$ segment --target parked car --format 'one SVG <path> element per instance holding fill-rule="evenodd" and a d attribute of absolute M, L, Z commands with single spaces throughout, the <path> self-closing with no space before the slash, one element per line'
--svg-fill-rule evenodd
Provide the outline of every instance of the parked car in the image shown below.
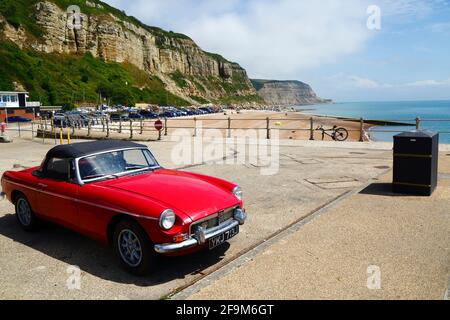
<path fill-rule="evenodd" d="M 65 114 L 63 114 L 57 113 L 59 114 L 55 114 L 53 118 L 53 123 L 54 127 L 59 128 L 65 128 L 68 126 L 68 122 L 66 117 Z"/>
<path fill-rule="evenodd" d="M 183 108 L 181 109 L 180 110 L 185 113 L 185 115 L 191 116 L 196 114 L 193 112 L 193 110 Z"/>
<path fill-rule="evenodd" d="M 12 123 L 23 123 L 30 122 L 33 120 L 20 116 L 10 116 L 12 117 L 7 117 L 7 122 Z"/>
<path fill-rule="evenodd" d="M 171 118 L 176 117 L 176 114 L 174 112 L 170 111 L 166 111 L 159 114 L 160 119 L 161 118 Z"/>
<path fill-rule="evenodd" d="M 131 142 L 109 140 L 56 146 L 48 152 L 41 166 L 19 171 L 6 171 L 1 180 L 2 191 L 1 198 L 5 197 L 15 205 L 17 221 L 24 230 L 31 231 L 38 229 L 40 220 L 50 221 L 102 242 L 113 246 L 119 261 L 131 273 L 143 275 L 157 269 L 159 255 L 184 255 L 204 249 L 214 249 L 238 234 L 240 226 L 244 224 L 247 216 L 243 207 L 242 190 L 235 184 L 220 179 L 199 174 L 165 169 L 161 167 L 147 147 Z"/>
<path fill-rule="evenodd" d="M 141 114 L 137 113 L 130 113 L 129 115 L 129 119 L 134 120 L 143 120 L 144 118 Z"/>
<path fill-rule="evenodd" d="M 210 114 L 215 112 L 210 108 L 206 107 L 203 107 L 199 109 L 205 112 L 205 114 Z"/>
<path fill-rule="evenodd" d="M 158 118 L 158 114 L 155 113 L 151 111 L 142 110 L 141 112 L 140 110 L 140 115 L 144 117 L 144 119 L 156 119 Z"/>
<path fill-rule="evenodd" d="M 129 121 L 130 119 L 128 114 L 111 114 L 110 116 L 110 120 L 114 122 L 115 121 L 120 121 L 124 122 L 125 121 Z"/>

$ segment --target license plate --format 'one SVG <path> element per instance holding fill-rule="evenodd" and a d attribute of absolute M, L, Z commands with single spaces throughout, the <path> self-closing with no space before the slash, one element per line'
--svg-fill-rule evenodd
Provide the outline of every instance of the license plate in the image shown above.
<path fill-rule="evenodd" d="M 239 232 L 239 226 L 237 226 L 232 229 L 221 234 L 209 240 L 209 249 L 211 250 L 216 248 L 232 238 L 236 236 Z"/>

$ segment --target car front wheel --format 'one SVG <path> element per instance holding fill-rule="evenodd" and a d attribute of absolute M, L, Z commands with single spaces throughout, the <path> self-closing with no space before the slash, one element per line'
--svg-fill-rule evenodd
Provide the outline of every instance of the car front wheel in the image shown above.
<path fill-rule="evenodd" d="M 148 275 L 154 271 L 158 262 L 158 254 L 154 251 L 153 246 L 146 233 L 139 224 L 131 220 L 122 220 L 116 226 L 113 239 L 115 252 L 122 266 L 128 271 L 133 274 L 141 276 Z"/>
<path fill-rule="evenodd" d="M 27 199 L 22 193 L 16 199 L 15 203 L 15 207 L 16 215 L 18 221 L 22 228 L 27 231 L 33 231 L 37 229 L 38 221 L 37 217 L 35 216 Z"/>

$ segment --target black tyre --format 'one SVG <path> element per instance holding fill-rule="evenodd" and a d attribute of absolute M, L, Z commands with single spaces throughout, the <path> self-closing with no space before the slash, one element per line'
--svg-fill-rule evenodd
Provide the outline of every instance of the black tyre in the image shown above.
<path fill-rule="evenodd" d="M 339 128 L 335 130 L 335 140 L 338 141 L 345 141 L 347 140 L 349 135 L 348 131 L 344 128 Z"/>
<path fill-rule="evenodd" d="M 153 245 L 146 233 L 139 224 L 131 220 L 124 219 L 118 223 L 114 231 L 113 242 L 115 252 L 122 266 L 129 272 L 135 275 L 142 276 L 150 274 L 155 270 L 159 260 L 159 256 L 154 250 Z"/>
<path fill-rule="evenodd" d="M 24 230 L 29 231 L 33 231 L 37 230 L 39 222 L 38 218 L 35 215 L 32 210 L 31 206 L 29 202 L 24 194 L 19 194 L 15 200 L 15 210 L 17 219 L 20 225 Z"/>

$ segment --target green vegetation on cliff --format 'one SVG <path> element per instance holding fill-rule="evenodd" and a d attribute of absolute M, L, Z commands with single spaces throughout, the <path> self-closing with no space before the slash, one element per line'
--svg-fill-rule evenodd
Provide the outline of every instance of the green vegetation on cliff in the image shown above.
<path fill-rule="evenodd" d="M 189 103 L 167 91 L 161 80 L 156 77 L 152 77 L 132 65 L 109 62 L 94 58 L 89 53 L 82 56 L 74 55 L 46 54 L 20 48 L 8 41 L 0 41 L 0 89 L 5 90 L 14 90 L 14 81 L 22 84 L 31 93 L 30 100 L 40 101 L 47 105 L 62 105 L 70 103 L 80 104 L 85 101 L 98 104 L 100 95 L 112 103 L 121 104 L 133 104 L 141 102 L 165 105 L 188 105 Z"/>

